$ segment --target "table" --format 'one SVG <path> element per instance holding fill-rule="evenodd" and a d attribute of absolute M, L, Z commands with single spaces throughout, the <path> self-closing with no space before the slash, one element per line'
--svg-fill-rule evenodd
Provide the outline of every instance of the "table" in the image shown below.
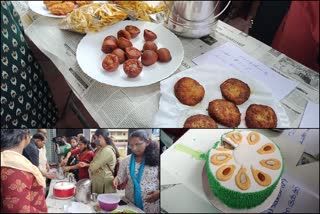
<path fill-rule="evenodd" d="M 193 159 L 187 155 L 174 149 L 175 145 L 183 144 L 189 142 L 189 148 L 192 143 L 192 149 L 204 152 L 211 148 L 213 143 L 220 139 L 221 134 L 231 130 L 224 130 L 194 129 L 187 132 L 161 155 L 161 211 L 165 213 L 185 212 L 198 213 L 214 213 L 222 212 L 210 204 L 206 197 L 202 187 L 201 175 L 204 164 L 202 160 Z M 298 137 L 290 138 L 291 134 L 290 129 L 286 132 L 276 132 L 268 130 L 254 130 L 267 136 L 280 147 L 284 160 L 285 168 L 282 180 L 282 188 L 281 186 L 282 195 L 277 206 L 270 208 L 269 212 L 283 212 L 292 210 L 292 212 L 319 212 L 319 161 L 297 166 L 300 158 L 306 147 L 304 143 L 301 144 Z M 292 187 L 297 187 L 301 190 L 297 196 L 290 196 Z M 314 143 L 318 143 L 319 133 L 313 141 Z M 295 197 L 295 203 L 287 202 L 293 197 Z M 299 130 L 301 135 L 306 131 Z"/>
<path fill-rule="evenodd" d="M 53 195 L 53 187 L 55 183 L 62 181 L 63 180 L 53 179 L 50 184 L 48 196 L 47 194 L 46 202 L 48 207 L 48 213 L 65 213 L 65 206 L 66 206 L 72 202 L 76 202 L 75 198 L 73 197 L 69 199 L 63 199 L 65 200 L 60 199 L 56 199 Z M 124 196 L 124 191 L 118 191 L 117 193 L 120 197 L 121 199 L 127 203 L 129 204 L 125 205 L 119 205 L 117 209 L 119 210 L 128 209 L 136 211 L 138 213 L 144 213 L 143 211 L 127 200 Z M 92 211 L 95 212 L 94 207 L 94 206 L 98 204 L 98 202 L 96 202 L 90 201 L 87 205 L 91 206 L 92 207 Z M 108 213 L 105 211 L 99 211 L 96 213 Z M 64 180 L 67 181 L 67 179 Z"/>
<path fill-rule="evenodd" d="M 153 127 L 153 119 L 159 108 L 160 90 L 160 83 L 156 83 L 145 87 L 127 88 L 121 88 L 103 84 L 96 81 L 87 76 L 80 68 L 76 60 L 75 53 L 78 45 L 83 35 L 71 32 L 60 30 L 58 25 L 61 20 L 46 17 L 38 15 L 29 10 L 25 1 L 15 3 L 16 7 L 22 18 L 26 34 L 33 42 L 56 66 L 64 77 L 76 96 L 82 103 L 100 127 L 126 127 L 130 128 L 145 127 Z M 280 102 L 288 116 L 292 127 L 299 127 L 308 102 L 319 104 L 319 73 L 312 70 L 291 59 L 261 42 L 222 22 L 218 21 L 213 27 L 213 33 L 208 36 L 201 39 L 190 39 L 179 37 L 184 47 L 185 57 L 180 67 L 176 72 L 180 72 L 191 67 L 195 66 L 192 60 L 202 54 L 218 47 L 228 42 L 231 42 L 243 51 L 261 62 L 276 72 L 289 79 L 294 81 L 298 84 L 296 88 L 288 93 Z M 147 105 L 148 111 L 145 110 Z"/>

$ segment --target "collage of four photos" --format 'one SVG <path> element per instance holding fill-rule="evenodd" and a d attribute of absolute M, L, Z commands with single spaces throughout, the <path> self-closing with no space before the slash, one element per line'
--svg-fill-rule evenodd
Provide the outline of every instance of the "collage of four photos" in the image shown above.
<path fill-rule="evenodd" d="M 218 1 L 1 1 L 1 206 L 0 213 L 319 213 L 319 1 L 222 0 Z"/>

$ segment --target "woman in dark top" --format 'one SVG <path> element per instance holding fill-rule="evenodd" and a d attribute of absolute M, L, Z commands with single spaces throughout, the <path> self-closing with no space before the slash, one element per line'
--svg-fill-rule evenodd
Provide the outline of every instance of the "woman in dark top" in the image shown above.
<path fill-rule="evenodd" d="M 47 83 L 42 76 L 42 72 L 31 51 L 26 41 L 22 24 L 18 14 L 10 1 L 1 1 L 1 86 L 1 128 L 10 127 L 26 127 L 31 128 L 36 127 L 41 128 L 54 126 L 57 119 L 57 109 L 52 97 L 50 90 Z"/>

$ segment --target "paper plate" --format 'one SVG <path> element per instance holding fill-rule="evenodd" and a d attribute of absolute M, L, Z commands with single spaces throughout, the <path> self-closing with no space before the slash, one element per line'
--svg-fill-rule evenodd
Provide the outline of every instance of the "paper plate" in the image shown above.
<path fill-rule="evenodd" d="M 248 84 L 251 90 L 251 94 L 248 100 L 241 105 L 237 105 L 241 114 L 241 122 L 238 128 L 247 128 L 245 121 L 245 113 L 250 104 L 261 104 L 269 106 L 273 108 L 277 116 L 278 120 L 277 128 L 286 128 L 290 127 L 290 121 L 285 111 L 279 102 L 272 96 L 272 92 L 262 83 L 252 79 L 249 77 L 237 71 L 233 71 L 217 65 L 209 65 L 202 65 L 196 66 L 172 76 L 169 78 L 161 82 L 160 86 L 161 94 L 159 106 L 159 110 L 154 119 L 154 127 L 167 128 L 179 128 L 183 127 L 185 120 L 189 117 L 196 114 L 203 114 L 208 115 L 207 109 L 209 102 L 215 99 L 223 99 L 220 89 L 220 84 L 229 78 L 237 78 Z M 194 106 L 188 106 L 181 103 L 179 101 L 174 94 L 174 85 L 181 77 L 189 77 L 195 79 L 205 88 L 205 96 L 201 102 Z M 218 124 L 218 128 L 226 128 L 224 125 Z"/>
<path fill-rule="evenodd" d="M 281 178 L 280 180 L 276 187 L 273 191 L 271 195 L 261 204 L 256 207 L 248 209 L 234 209 L 227 206 L 221 201 L 213 194 L 208 182 L 207 172 L 206 171 L 206 167 L 204 167 L 202 173 L 202 181 L 203 189 L 210 203 L 215 207 L 221 211 L 227 213 L 259 213 L 264 211 L 270 208 L 277 197 L 279 193 L 281 185 Z"/>
<path fill-rule="evenodd" d="M 88 33 L 80 42 L 77 49 L 77 61 L 82 70 L 89 76 L 99 82 L 114 86 L 125 87 L 135 87 L 149 85 L 157 82 L 173 74 L 179 67 L 184 57 L 184 50 L 180 40 L 170 31 L 161 25 L 142 21 L 122 21 L 109 27 L 97 33 Z M 136 38 L 130 40 L 137 49 L 141 50 L 145 42 L 144 40 L 143 33 L 144 29 L 148 29 L 157 34 L 157 38 L 155 42 L 158 48 L 167 48 L 171 51 L 172 60 L 167 63 L 163 63 L 157 62 L 150 66 L 143 66 L 143 70 L 139 76 L 135 78 L 128 78 L 126 74 L 124 73 L 122 64 L 120 64 L 117 70 L 113 72 L 107 72 L 102 67 L 102 62 L 106 55 L 106 54 L 101 51 L 101 48 L 104 38 L 109 35 L 117 36 L 118 31 L 125 28 L 128 25 L 133 25 L 138 27 L 141 32 Z"/>

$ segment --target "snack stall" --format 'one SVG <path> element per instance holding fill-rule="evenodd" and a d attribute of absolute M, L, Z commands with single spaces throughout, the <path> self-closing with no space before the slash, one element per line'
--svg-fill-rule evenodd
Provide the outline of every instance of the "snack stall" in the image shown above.
<path fill-rule="evenodd" d="M 46 201 L 48 208 L 48 213 L 109 213 L 107 212 L 116 213 L 145 213 L 138 208 L 124 197 L 124 191 L 115 193 L 111 196 L 115 197 L 115 204 L 120 206 L 116 206 L 116 209 L 111 209 L 108 207 L 101 208 L 101 206 L 98 200 L 98 196 L 95 194 L 89 194 L 85 191 L 86 185 L 85 183 L 81 185 L 77 185 L 77 188 L 83 188 L 76 191 L 76 182 L 69 181 L 69 179 L 55 179 L 51 181 L 49 191 L 47 196 Z M 66 187 L 61 191 L 65 191 L 61 197 L 58 196 L 56 191 L 63 188 Z M 72 195 L 67 195 L 68 191 L 72 191 Z M 67 182 L 62 185 L 61 186 L 62 182 Z"/>
<path fill-rule="evenodd" d="M 152 144 L 153 157 L 159 165 L 160 153 L 156 153 L 159 142 L 159 130 L 145 129 L 134 130 L 126 129 L 1 129 L 1 212 L 20 211 L 27 213 L 43 212 L 54 213 L 146 213 L 151 204 L 156 209 L 160 209 L 158 192 L 160 187 L 159 176 L 159 166 L 154 166 L 152 176 L 149 171 L 148 166 L 144 167 L 140 171 L 147 189 L 142 189 L 140 198 L 144 203 L 148 203 L 149 207 L 136 205 L 136 200 L 133 195 L 131 179 L 126 171 L 126 161 L 130 160 L 136 150 L 131 151 L 129 142 L 132 135 L 144 134 Z M 98 182 L 94 179 L 98 176 L 105 176 Z M 148 195 L 153 196 L 157 194 L 156 198 L 149 200 Z M 109 140 L 105 144 L 101 138 Z M 148 184 L 144 179 L 149 179 Z M 121 147 L 122 153 L 118 152 Z"/>
<path fill-rule="evenodd" d="M 276 128 L 301 127 L 318 127 L 318 119 L 312 116 L 313 112 L 318 112 L 319 74 L 257 40 L 219 20 L 219 16 L 228 5 L 210 14 L 210 7 L 219 8 L 217 1 L 201 3 L 198 7 L 204 12 L 195 14 L 188 3 L 179 1 L 167 3 L 163 2 L 126 1 L 96 2 L 79 7 L 64 15 L 56 15 L 45 6 L 43 2 L 16 2 L 15 4 L 21 15 L 26 34 L 31 40 L 55 65 L 63 76 L 75 95 L 100 127 L 183 127 L 188 120 L 204 120 L 211 124 L 213 119 L 219 128 L 229 127 L 262 128 L 249 118 L 253 111 L 267 111 L 273 121 L 265 126 Z M 176 91 L 175 83 L 186 77 L 191 78 L 201 88 L 196 103 L 180 99 L 185 87 Z M 209 111 L 218 105 L 227 106 L 237 114 L 232 123 L 226 123 L 219 118 L 219 112 Z M 231 90 L 226 86 L 239 83 L 247 96 L 241 102 L 235 102 L 226 91 Z M 236 103 L 235 107 L 225 102 L 210 102 L 223 99 Z M 80 110 L 76 114 L 81 115 L 85 124 L 88 120 Z M 238 81 L 231 84 L 228 80 L 233 78 Z M 220 87 L 221 83 L 225 83 L 224 93 Z M 112 50 L 119 58 L 112 58 Z M 121 38 L 117 43 L 110 38 Z M 197 115 L 206 115 L 206 118 L 198 118 Z M 151 50 L 159 48 L 157 53 Z M 148 112 L 144 110 L 148 105 Z M 180 15 L 177 19 L 177 10 Z"/>

